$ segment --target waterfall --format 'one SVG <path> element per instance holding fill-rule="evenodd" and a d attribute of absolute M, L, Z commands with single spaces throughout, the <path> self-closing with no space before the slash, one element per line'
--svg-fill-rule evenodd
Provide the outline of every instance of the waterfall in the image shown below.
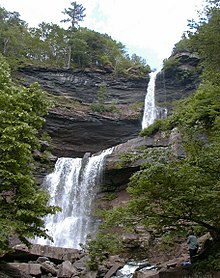
<path fill-rule="evenodd" d="M 148 85 L 147 92 L 145 99 L 144 114 L 143 113 L 142 125 L 142 129 L 147 128 L 149 125 L 153 124 L 155 119 L 158 118 L 166 118 L 167 113 L 167 109 L 158 107 L 155 104 L 155 86 L 156 76 L 158 72 L 159 71 L 155 71 L 150 73 L 150 80 Z"/>
<path fill-rule="evenodd" d="M 55 215 L 50 215 L 45 218 L 45 226 L 48 230 L 48 234 L 53 238 L 54 242 L 40 238 L 36 239 L 35 243 L 60 247 L 80 248 L 80 243 L 84 244 L 88 235 L 95 233 L 97 226 L 96 222 L 91 215 L 93 202 L 96 195 L 101 179 L 105 156 L 112 153 L 113 148 L 105 150 L 99 155 L 90 157 L 78 158 L 59 158 L 56 163 L 54 172 L 53 172 L 47 176 L 44 182 L 43 187 L 47 188 L 51 197 L 50 200 L 50 205 L 60 206 L 62 208 L 62 212 L 60 212 Z"/>

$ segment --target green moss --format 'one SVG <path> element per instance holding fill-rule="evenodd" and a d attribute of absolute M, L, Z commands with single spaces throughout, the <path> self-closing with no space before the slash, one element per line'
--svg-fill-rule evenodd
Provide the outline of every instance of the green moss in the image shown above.
<path fill-rule="evenodd" d="M 179 59 L 176 58 L 172 56 L 170 58 L 166 59 L 163 60 L 163 69 L 166 70 L 168 69 L 177 67 L 179 63 Z"/>
<path fill-rule="evenodd" d="M 73 99 L 67 96 L 62 96 L 64 95 L 59 96 L 47 93 L 47 95 L 48 99 L 52 102 L 52 106 L 54 107 L 58 107 L 63 108 L 61 107 L 68 109 L 73 109 L 79 108 L 84 106 L 80 103 L 80 102 Z"/>
<path fill-rule="evenodd" d="M 136 161 L 139 158 L 136 156 L 136 152 L 126 152 L 128 153 L 124 153 L 120 155 L 120 160 L 117 164 L 116 162 L 116 168 L 119 169 L 120 169 Z"/>
<path fill-rule="evenodd" d="M 106 193 L 102 198 L 102 200 L 106 201 L 110 201 L 116 199 L 117 198 L 117 194 L 114 192 L 109 192 L 111 193 Z"/>
<path fill-rule="evenodd" d="M 162 126 L 163 120 L 157 119 L 153 124 L 148 127 L 144 129 L 140 132 L 140 136 L 144 137 L 145 136 L 149 136 L 154 134 L 160 130 Z"/>

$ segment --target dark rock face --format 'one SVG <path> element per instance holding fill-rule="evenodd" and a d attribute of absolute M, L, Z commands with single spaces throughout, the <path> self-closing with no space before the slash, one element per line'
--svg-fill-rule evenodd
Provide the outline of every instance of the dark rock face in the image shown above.
<path fill-rule="evenodd" d="M 45 90 L 55 98 L 62 98 L 63 105 L 56 105 L 49 111 L 44 128 L 52 138 L 53 155 L 60 157 L 64 156 L 69 157 L 82 157 L 86 152 L 95 153 L 108 148 L 125 142 L 133 138 L 137 137 L 141 129 L 141 125 L 145 95 L 146 95 L 149 78 L 117 76 L 110 72 L 102 70 L 69 70 L 26 67 L 19 70 L 15 77 L 24 85 L 27 86 L 34 82 L 38 82 L 44 90 Z M 200 61 L 199 56 L 187 52 L 177 53 L 169 58 L 174 62 L 170 66 L 166 67 L 159 72 L 156 79 L 155 94 L 156 104 L 160 107 L 167 107 L 170 114 L 172 108 L 172 101 L 185 97 L 193 93 L 197 88 L 200 82 L 200 73 L 197 68 Z M 104 83 L 106 90 L 105 104 L 108 105 L 114 104 L 116 111 L 110 112 L 100 113 L 92 111 L 91 104 L 98 103 L 97 92 Z M 76 103 L 69 106 L 64 102 L 72 101 Z"/>
<path fill-rule="evenodd" d="M 16 77 L 21 80 L 24 85 L 29 85 L 34 82 L 38 82 L 42 87 L 43 89 L 52 94 L 57 95 L 65 95 L 85 103 L 90 103 L 96 100 L 97 91 L 100 87 L 101 84 L 105 84 L 107 88 L 107 100 L 111 101 L 112 99 L 116 100 L 120 103 L 125 103 L 125 104 L 139 101 L 143 101 L 146 92 L 148 77 L 142 78 L 121 76 L 116 76 L 112 74 L 109 74 L 104 71 L 97 70 L 91 71 L 93 70 L 70 70 L 54 69 L 38 68 L 28 67 L 20 69 Z"/>
<path fill-rule="evenodd" d="M 175 153 L 177 149 L 178 150 L 177 146 L 179 145 L 179 138 L 173 130 L 169 135 L 167 134 L 165 135 L 161 132 L 147 138 L 139 137 L 130 140 L 115 147 L 113 151 L 110 155 L 106 156 L 105 166 L 105 170 L 103 178 L 103 182 L 104 186 L 100 191 L 113 192 L 118 192 L 124 190 L 127 186 L 129 179 L 133 173 L 140 169 L 140 166 L 144 161 L 141 159 L 133 161 L 126 161 L 121 164 L 121 155 L 132 154 L 141 154 L 145 148 L 149 150 L 156 149 L 160 148 L 161 152 L 170 146 Z M 176 155 L 180 155 L 177 152 Z"/>
<path fill-rule="evenodd" d="M 52 138 L 53 152 L 57 157 L 82 157 L 87 152 L 95 153 L 116 145 L 134 137 L 141 131 L 141 119 L 116 119 L 95 114 L 96 113 L 83 116 L 78 115 L 78 116 L 71 115 L 67 116 L 62 113 L 58 113 L 51 111 L 47 118 L 45 128 L 46 130 Z"/>
<path fill-rule="evenodd" d="M 110 73 L 98 70 L 94 71 L 87 70 L 83 71 L 61 70 L 56 69 L 30 68 L 19 69 L 16 77 L 25 87 L 34 82 L 38 82 L 42 88 L 55 97 L 61 96 L 67 100 L 77 101 L 80 106 L 64 107 L 55 107 L 51 109 L 46 119 L 45 129 L 52 138 L 53 154 L 59 157 L 65 156 L 74 157 L 81 157 L 87 152 L 94 153 L 126 141 L 137 136 L 141 128 L 141 124 L 144 101 L 147 89 L 147 85 L 149 80 L 147 77 L 117 77 Z M 109 104 L 113 103 L 117 111 L 113 113 L 107 113 L 103 114 L 92 112 L 90 107 L 91 103 L 97 103 L 97 93 L 101 85 L 106 85 L 106 95 L 105 104 Z M 134 108 L 134 104 L 143 103 L 139 108 Z"/>
<path fill-rule="evenodd" d="M 106 157 L 106 164 L 104 178 L 104 183 L 107 188 L 103 190 L 105 190 L 114 192 L 122 190 L 126 188 L 130 178 L 134 172 L 138 170 L 140 166 L 143 161 L 136 161 L 133 163 L 124 163 L 120 167 L 121 155 L 130 154 L 136 154 L 140 152 L 140 148 L 152 148 L 159 147 L 162 143 L 166 148 L 168 144 L 167 137 L 164 142 L 159 143 L 160 139 L 157 143 L 157 139 L 150 137 L 147 138 L 137 137 L 119 145 L 114 148 L 113 153 Z"/>
<path fill-rule="evenodd" d="M 149 137 L 137 137 L 119 145 L 115 147 L 113 151 L 110 155 L 106 156 L 104 178 L 103 182 L 104 186 L 101 190 L 108 192 L 117 192 L 123 190 L 127 187 L 129 180 L 133 173 L 140 169 L 140 165 L 147 161 L 142 159 L 134 160 L 129 160 L 130 155 L 134 155 L 142 154 L 146 149 L 150 151 L 156 149 L 163 153 L 169 148 L 173 155 L 177 157 L 183 157 L 184 155 L 183 149 L 181 143 L 181 135 L 176 127 L 168 133 L 166 132 L 159 132 Z M 121 156 L 127 154 L 128 156 L 127 161 L 122 161 Z M 150 161 L 150 154 L 149 159 Z"/>
<path fill-rule="evenodd" d="M 158 106 L 168 108 L 169 111 L 172 110 L 172 102 L 179 99 L 184 98 L 194 93 L 198 87 L 201 81 L 200 76 L 202 71 L 198 68 L 200 61 L 198 55 L 190 53 L 186 51 L 185 52 L 177 53 L 169 58 L 171 60 L 172 58 L 172 64 L 168 67 L 163 68 L 157 75 L 155 87 L 155 99 Z"/>

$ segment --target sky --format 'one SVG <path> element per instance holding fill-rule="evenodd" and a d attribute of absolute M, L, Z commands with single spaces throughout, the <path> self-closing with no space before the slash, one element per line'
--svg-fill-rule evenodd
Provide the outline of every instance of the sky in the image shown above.
<path fill-rule="evenodd" d="M 160 69 L 164 59 L 169 57 L 175 44 L 180 40 L 184 32 L 188 30 L 188 20 L 197 18 L 197 11 L 202 8 L 204 0 L 108 0 L 77 0 L 77 4 L 82 4 L 85 9 L 86 16 L 80 26 L 85 27 L 98 32 L 107 34 L 117 41 L 126 46 L 126 51 L 131 55 L 134 53 L 145 59 L 148 65 L 153 69 Z M 20 13 L 20 19 L 25 20 L 29 27 L 37 27 L 39 23 L 43 22 L 59 24 L 64 27 L 68 27 L 68 25 L 61 25 L 60 21 L 66 17 L 62 12 L 66 8 L 71 7 L 70 3 L 75 0 L 0 0 L 0 6 L 11 12 L 15 11 Z"/>

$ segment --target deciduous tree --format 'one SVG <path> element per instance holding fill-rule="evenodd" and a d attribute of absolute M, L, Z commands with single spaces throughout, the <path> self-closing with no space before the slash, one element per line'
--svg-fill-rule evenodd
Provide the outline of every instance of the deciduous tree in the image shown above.
<path fill-rule="evenodd" d="M 48 102 L 45 97 L 38 84 L 33 84 L 28 88 L 14 86 L 10 78 L 10 70 L 4 58 L 0 54 L 0 254 L 8 249 L 8 243 L 9 237 L 15 235 L 19 237 L 21 241 L 26 242 L 27 239 L 37 236 L 47 237 L 47 232 L 44 226 L 43 217 L 50 213 L 55 214 L 58 208 L 46 205 L 50 197 L 46 191 L 41 191 L 37 185 L 33 173 L 33 151 L 39 148 L 38 132 L 44 122 L 44 116 L 48 109 Z"/>

